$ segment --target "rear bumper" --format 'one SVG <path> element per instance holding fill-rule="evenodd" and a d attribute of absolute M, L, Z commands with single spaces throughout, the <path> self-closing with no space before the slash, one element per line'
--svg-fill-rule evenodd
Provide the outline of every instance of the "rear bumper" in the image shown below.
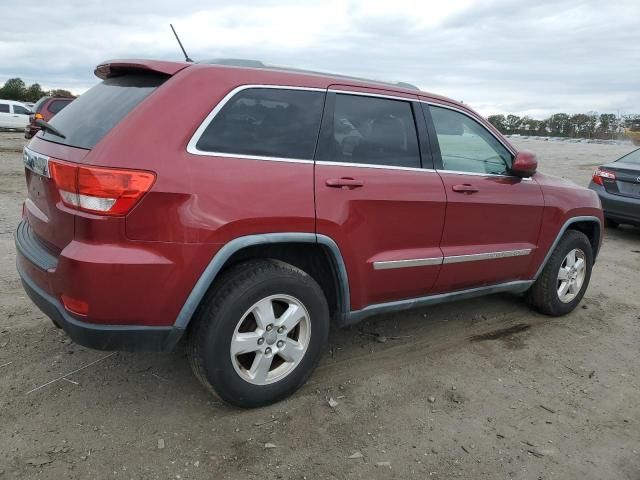
<path fill-rule="evenodd" d="M 90 324 L 78 320 L 70 315 L 58 301 L 36 285 L 32 279 L 21 271 L 18 267 L 24 289 L 29 297 L 40 310 L 52 320 L 54 324 L 65 331 L 74 342 L 80 345 L 98 350 L 139 351 L 167 352 L 172 351 L 183 335 L 184 330 L 172 327 L 119 326 Z"/>
<path fill-rule="evenodd" d="M 40 310 L 52 320 L 55 325 L 63 329 L 74 342 L 87 347 L 102 350 L 167 352 L 173 350 L 184 334 L 184 329 L 173 325 L 167 326 L 135 325 L 96 323 L 94 317 L 85 317 L 88 321 L 81 320 L 65 309 L 51 284 L 55 282 L 56 273 L 59 268 L 59 261 L 69 261 L 51 254 L 31 233 L 27 222 L 23 221 L 19 225 L 15 235 L 15 241 L 17 253 L 17 269 L 27 294 Z M 82 268 L 75 264 L 76 270 Z"/>
<path fill-rule="evenodd" d="M 591 182 L 589 188 L 594 191 L 599 195 L 605 217 L 609 218 L 620 223 L 628 223 L 636 225 L 640 225 L 640 199 L 608 193 L 604 187 Z"/>

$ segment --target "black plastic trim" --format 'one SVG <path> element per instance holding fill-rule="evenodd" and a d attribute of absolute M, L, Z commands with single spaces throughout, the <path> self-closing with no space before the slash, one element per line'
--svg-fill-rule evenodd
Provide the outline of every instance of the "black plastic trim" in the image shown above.
<path fill-rule="evenodd" d="M 22 220 L 18 226 L 15 235 L 15 242 L 17 250 L 37 267 L 44 271 L 57 268 L 58 258 L 40 243 L 35 236 L 30 225 L 26 220 Z"/>

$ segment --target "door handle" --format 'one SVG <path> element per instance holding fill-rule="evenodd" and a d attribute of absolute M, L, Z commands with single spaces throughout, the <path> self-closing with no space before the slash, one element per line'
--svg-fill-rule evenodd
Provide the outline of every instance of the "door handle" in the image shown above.
<path fill-rule="evenodd" d="M 351 190 L 353 189 L 362 187 L 364 185 L 363 182 L 350 177 L 344 177 L 337 179 L 327 179 L 325 183 L 328 187 L 335 188 L 339 188 Z"/>
<path fill-rule="evenodd" d="M 479 191 L 478 188 L 470 184 L 461 184 L 457 185 L 453 185 L 452 190 L 455 192 L 469 194 L 475 193 Z"/>

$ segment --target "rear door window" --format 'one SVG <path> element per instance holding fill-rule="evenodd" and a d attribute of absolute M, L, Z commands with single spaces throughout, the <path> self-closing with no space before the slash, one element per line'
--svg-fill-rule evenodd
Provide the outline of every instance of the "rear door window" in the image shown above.
<path fill-rule="evenodd" d="M 121 120 L 168 78 L 164 75 L 146 74 L 128 74 L 112 78 L 108 78 L 96 85 L 73 101 L 51 119 L 49 123 L 66 136 L 64 139 L 55 135 L 48 131 L 41 131 L 38 135 L 43 139 L 62 144 L 87 149 L 91 149 Z"/>
<path fill-rule="evenodd" d="M 329 122 L 328 127 L 333 128 L 333 132 L 323 132 L 323 138 L 329 138 L 329 142 L 323 142 L 323 147 L 319 153 L 318 160 L 340 162 L 420 168 L 420 156 L 416 129 L 411 102 L 358 95 L 336 94 L 333 122 Z"/>
<path fill-rule="evenodd" d="M 6 104 L 0 103 L 0 113 L 10 113 L 10 109 L 9 104 Z"/>
<path fill-rule="evenodd" d="M 313 159 L 321 118 L 325 92 L 306 90 L 271 88 L 248 88 L 238 93 L 230 99 L 214 117 L 197 140 L 196 149 L 205 152 L 293 159 Z"/>

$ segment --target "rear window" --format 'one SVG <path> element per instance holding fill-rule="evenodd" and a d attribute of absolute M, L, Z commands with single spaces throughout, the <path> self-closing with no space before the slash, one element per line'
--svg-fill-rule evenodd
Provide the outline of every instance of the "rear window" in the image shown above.
<path fill-rule="evenodd" d="M 56 114 L 59 112 L 70 103 L 70 100 L 55 100 L 51 101 L 47 108 L 51 113 Z"/>
<path fill-rule="evenodd" d="M 63 139 L 47 131 L 41 131 L 38 135 L 44 139 L 57 143 L 87 149 L 93 148 L 109 131 L 144 99 L 165 81 L 167 77 L 149 74 L 131 74 L 107 79 L 92 88 L 69 104 L 48 122 L 67 137 Z"/>
<path fill-rule="evenodd" d="M 640 165 L 640 149 L 636 149 L 638 150 L 633 151 L 625 156 L 624 156 L 618 160 L 619 162 L 624 163 L 636 164 Z"/>
<path fill-rule="evenodd" d="M 198 150 L 207 152 L 297 159 L 313 159 L 321 118 L 325 92 L 303 90 L 268 88 L 251 88 L 241 91 L 229 100 L 206 128 L 195 146 Z"/>

